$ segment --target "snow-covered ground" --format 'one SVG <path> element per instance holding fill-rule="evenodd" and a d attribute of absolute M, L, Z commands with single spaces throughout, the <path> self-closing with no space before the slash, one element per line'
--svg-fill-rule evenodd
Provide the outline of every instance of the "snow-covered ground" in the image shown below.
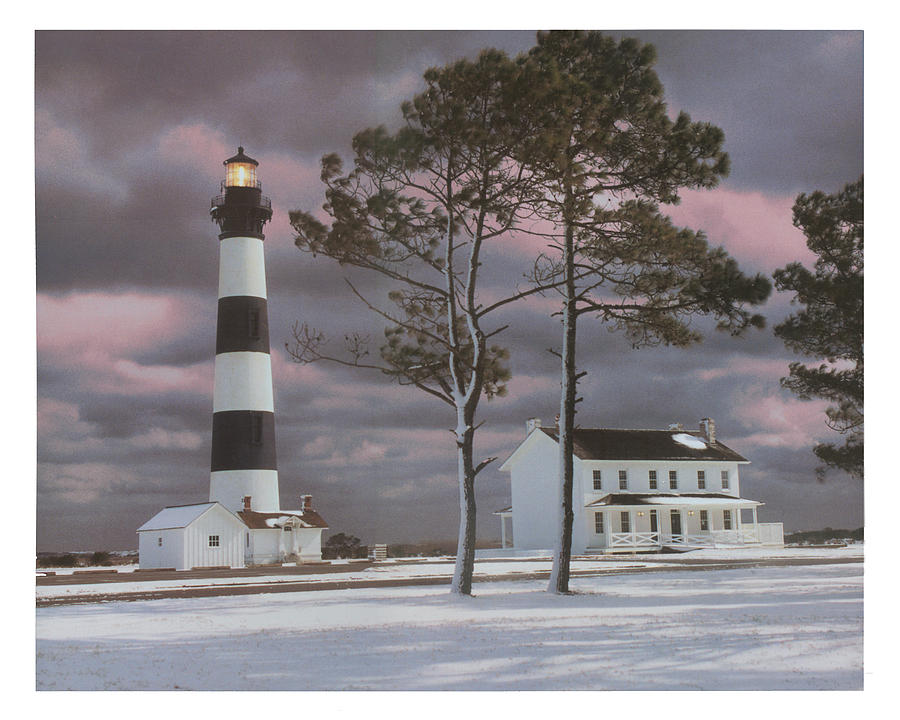
<path fill-rule="evenodd" d="M 861 546 L 824 551 L 801 551 L 807 556 L 828 553 L 860 560 L 845 564 L 687 571 L 674 568 L 661 572 L 574 578 L 574 596 L 555 596 L 544 592 L 546 581 L 476 583 L 474 598 L 451 597 L 445 586 L 387 588 L 107 603 L 39 608 L 36 612 L 37 689 L 380 690 L 720 689 L 735 690 L 862 689 L 863 680 L 863 567 Z M 392 564 L 395 573 L 425 565 Z M 540 563 L 520 563 L 522 572 L 540 567 Z M 701 551 L 712 559 L 717 551 Z"/>

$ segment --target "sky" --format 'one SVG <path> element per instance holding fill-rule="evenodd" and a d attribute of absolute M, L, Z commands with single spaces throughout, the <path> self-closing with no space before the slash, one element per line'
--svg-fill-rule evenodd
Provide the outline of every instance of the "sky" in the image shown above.
<path fill-rule="evenodd" d="M 307 492 L 334 532 L 353 533 L 366 543 L 452 540 L 458 525 L 454 416 L 448 407 L 414 389 L 397 387 L 384 376 L 322 364 L 297 366 L 283 349 L 295 321 L 305 322 L 336 338 L 355 330 L 379 339 L 384 326 L 348 291 L 345 276 L 377 293 L 377 282 L 296 250 L 287 214 L 293 209 L 318 210 L 324 200 L 318 162 L 325 153 L 338 152 L 349 162 L 353 133 L 380 124 L 398 127 L 400 104 L 423 88 L 422 72 L 494 46 L 514 55 L 534 45 L 534 31 L 452 31 L 132 32 L 44 30 L 35 35 L 34 111 L 37 350 L 37 550 L 136 549 L 135 529 L 164 506 L 207 500 L 208 492 L 218 262 L 217 231 L 207 213 L 223 175 L 222 161 L 242 145 L 259 163 L 259 177 L 275 211 L 265 241 L 281 505 L 293 508 Z M 863 172 L 863 34 L 859 31 L 608 31 L 655 44 L 668 107 L 723 128 L 732 174 L 714 191 L 684 193 L 681 205 L 667 209 L 677 222 L 706 232 L 711 244 L 724 246 L 746 273 L 770 273 L 792 261 L 813 262 L 802 235 L 791 223 L 791 206 L 800 192 L 836 192 Z M 863 485 L 837 472 L 817 482 L 814 443 L 838 438 L 825 426 L 824 403 L 799 400 L 778 386 L 794 356 L 770 330 L 791 312 L 790 295 L 775 292 L 763 309 L 769 327 L 738 339 L 712 332 L 695 348 L 632 349 L 626 340 L 587 320 L 580 327 L 580 427 L 658 428 L 677 421 L 694 430 L 700 417 L 714 417 L 720 440 L 752 461 L 740 471 L 742 496 L 764 502 L 760 521 L 785 523 L 785 531 L 863 525 Z M 529 416 L 551 423 L 559 405 L 559 361 L 546 350 L 560 345 L 561 329 L 550 297 L 518 306 L 501 318 L 510 328 L 497 338 L 511 350 L 509 396 L 481 403 L 477 456 L 506 458 L 523 438 Z M 509 504 L 509 480 L 496 462 L 478 477 L 479 539 L 499 538 L 499 520 L 490 513 Z M 504 247 L 491 257 L 502 269 Z"/>

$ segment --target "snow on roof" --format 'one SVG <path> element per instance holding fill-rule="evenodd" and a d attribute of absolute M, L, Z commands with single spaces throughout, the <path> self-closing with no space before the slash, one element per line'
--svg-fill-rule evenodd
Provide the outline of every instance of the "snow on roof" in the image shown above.
<path fill-rule="evenodd" d="M 179 506 L 173 506 L 167 507 L 158 513 L 140 527 L 136 531 L 146 531 L 179 528 L 185 527 L 218 503 L 212 502 L 203 503 Z"/>
<path fill-rule="evenodd" d="M 638 430 L 595 428 L 576 428 L 574 432 L 574 455 L 581 460 L 699 460 L 707 461 L 748 462 L 745 458 L 720 442 L 708 445 L 697 433 L 677 432 L 666 430 Z M 540 432 L 558 442 L 558 430 L 554 428 L 541 428 L 528 438 Z"/>
<path fill-rule="evenodd" d="M 707 448 L 707 444 L 702 440 L 696 436 L 685 433 L 672 434 L 672 438 L 675 442 L 692 449 L 703 450 Z"/>

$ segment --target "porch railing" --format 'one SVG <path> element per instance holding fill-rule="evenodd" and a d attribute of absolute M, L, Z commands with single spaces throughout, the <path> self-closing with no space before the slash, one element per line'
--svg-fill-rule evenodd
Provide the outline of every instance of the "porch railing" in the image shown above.
<path fill-rule="evenodd" d="M 612 533 L 610 536 L 610 547 L 652 547 L 660 545 L 659 533 L 650 532 L 630 532 L 628 533 Z"/>
<path fill-rule="evenodd" d="M 658 547 L 664 545 L 699 547 L 713 547 L 717 545 L 740 545 L 760 542 L 760 530 L 756 525 L 745 526 L 740 530 L 714 530 L 706 533 L 698 534 L 642 532 L 610 533 L 608 548 L 629 548 Z M 768 529 L 762 528 L 763 532 Z"/>

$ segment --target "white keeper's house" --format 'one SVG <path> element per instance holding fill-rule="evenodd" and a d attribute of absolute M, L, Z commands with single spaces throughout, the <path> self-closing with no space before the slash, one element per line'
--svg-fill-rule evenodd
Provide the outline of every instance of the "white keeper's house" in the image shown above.
<path fill-rule="evenodd" d="M 750 462 L 717 439 L 713 420 L 704 417 L 699 432 L 687 432 L 678 424 L 663 430 L 575 429 L 574 442 L 573 529 L 572 554 L 699 547 L 783 546 L 782 523 L 758 523 L 757 508 L 763 503 L 741 497 L 739 469 Z M 496 512 L 501 521 L 502 545 L 520 550 L 540 550 L 554 548 L 558 532 L 555 508 L 559 507 L 558 428 L 543 428 L 539 419 L 528 419 L 526 437 L 499 469 L 510 474 L 512 506 Z"/>

